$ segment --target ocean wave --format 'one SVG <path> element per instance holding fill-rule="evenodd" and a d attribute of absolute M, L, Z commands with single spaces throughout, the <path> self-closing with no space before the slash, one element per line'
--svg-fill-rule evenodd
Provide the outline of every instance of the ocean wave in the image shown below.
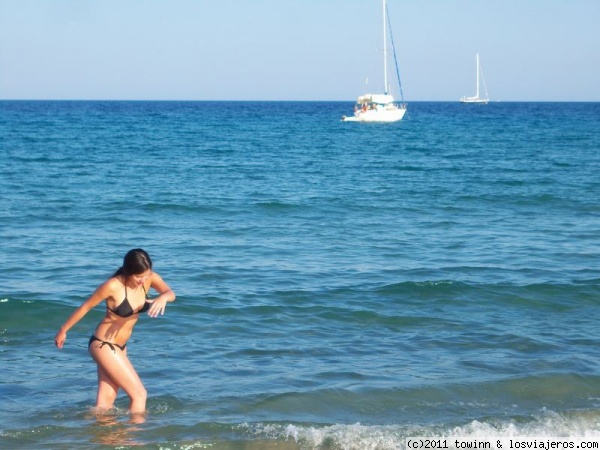
<path fill-rule="evenodd" d="M 320 449 L 327 448 L 345 450 L 393 450 L 406 449 L 406 438 L 414 437 L 447 438 L 451 437 L 472 440 L 508 437 L 517 438 L 544 437 L 585 438 L 592 440 L 600 439 L 600 412 L 596 410 L 558 413 L 553 411 L 543 410 L 531 418 L 517 417 L 505 419 L 474 420 L 465 424 L 453 425 L 367 425 L 359 423 L 352 424 L 312 425 L 269 423 L 247 423 L 239 425 L 239 429 L 257 438 L 296 443 L 300 449 Z"/>
<path fill-rule="evenodd" d="M 165 421 L 164 414 L 158 413 L 157 419 L 150 416 L 143 422 L 136 424 L 126 412 L 117 410 L 99 415 L 88 410 L 79 414 L 76 421 L 59 424 L 48 423 L 27 429 L 4 428 L 0 433 L 0 444 L 13 446 L 8 448 L 37 447 L 42 442 L 50 446 L 54 441 L 61 447 L 69 443 L 80 448 L 103 448 L 107 445 L 119 448 L 142 446 L 149 449 L 164 449 L 183 450 L 209 448 L 219 450 L 242 448 L 249 450 L 283 449 L 294 450 L 407 450 L 406 439 L 415 437 L 447 439 L 451 446 L 452 439 L 458 439 L 482 442 L 500 438 L 543 438 L 584 439 L 597 442 L 600 438 L 600 414 L 599 410 L 567 411 L 559 412 L 543 409 L 530 417 L 517 416 L 466 421 L 462 423 L 427 424 L 395 423 L 376 425 L 359 422 L 344 423 L 260 422 L 227 423 L 221 422 L 198 422 L 188 426 Z"/>

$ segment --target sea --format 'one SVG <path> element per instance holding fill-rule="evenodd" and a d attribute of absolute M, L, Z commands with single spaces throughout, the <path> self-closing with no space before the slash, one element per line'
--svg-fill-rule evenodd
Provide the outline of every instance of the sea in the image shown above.
<path fill-rule="evenodd" d="M 464 105 L 457 102 L 410 102 L 403 121 L 385 124 L 347 123 L 340 118 L 352 113 L 353 102 L 0 101 L 0 449 L 27 449 L 406 450 L 409 437 L 480 439 L 544 437 L 600 439 L 600 103 L 494 102 L 487 105 Z M 126 349 L 148 392 L 147 412 L 142 418 L 128 414 L 128 398 L 121 392 L 114 409 L 101 414 L 94 409 L 97 381 L 96 368 L 87 351 L 88 340 L 106 310 L 101 303 L 70 330 L 64 349 L 56 349 L 52 339 L 69 315 L 121 265 L 124 254 L 131 248 L 145 248 L 154 260 L 154 268 L 178 295 L 159 318 L 141 315 Z"/>

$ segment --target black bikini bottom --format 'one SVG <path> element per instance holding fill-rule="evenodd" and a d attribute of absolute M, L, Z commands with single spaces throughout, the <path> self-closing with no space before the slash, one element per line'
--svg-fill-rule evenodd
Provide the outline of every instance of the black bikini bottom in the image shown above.
<path fill-rule="evenodd" d="M 124 351 L 126 344 L 122 345 L 122 346 L 118 344 L 105 341 L 102 340 L 98 338 L 94 335 L 92 335 L 89 341 L 88 346 L 88 350 L 92 343 L 92 342 L 97 341 L 101 342 L 100 348 L 101 348 L 105 345 L 108 345 L 114 353 L 116 353 L 115 346 Z"/>

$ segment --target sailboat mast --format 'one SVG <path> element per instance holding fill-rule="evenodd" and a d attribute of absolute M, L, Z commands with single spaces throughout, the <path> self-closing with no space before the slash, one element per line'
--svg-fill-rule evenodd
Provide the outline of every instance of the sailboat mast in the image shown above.
<path fill-rule="evenodd" d="M 387 69 L 387 53 L 386 30 L 386 0 L 382 0 L 383 8 L 383 47 L 384 59 L 383 57 L 384 65 L 384 95 L 388 93 Z"/>
<path fill-rule="evenodd" d="M 476 98 L 479 98 L 480 91 L 479 84 L 480 86 L 479 77 L 479 55 L 480 54 L 476 53 Z"/>

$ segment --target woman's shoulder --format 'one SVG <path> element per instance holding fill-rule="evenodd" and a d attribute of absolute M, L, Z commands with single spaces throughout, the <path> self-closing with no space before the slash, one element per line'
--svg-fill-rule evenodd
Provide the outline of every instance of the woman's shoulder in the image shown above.
<path fill-rule="evenodd" d="M 102 288 L 104 290 L 108 293 L 112 293 L 123 289 L 124 284 L 122 280 L 121 280 L 119 276 L 115 276 L 108 279 L 103 283 Z"/>
<path fill-rule="evenodd" d="M 108 279 L 107 279 L 105 283 L 110 286 L 113 287 L 123 286 L 124 284 L 124 282 L 121 276 L 117 275 L 118 276 L 113 276 Z"/>
<path fill-rule="evenodd" d="M 111 277 L 101 284 L 92 295 L 89 299 L 94 305 L 105 299 L 114 298 L 118 296 L 117 292 L 123 289 L 123 285 L 121 281 L 116 277 Z"/>
<path fill-rule="evenodd" d="M 162 278 L 157 272 L 153 271 L 152 270 L 151 275 L 149 278 L 151 280 L 162 280 Z"/>
<path fill-rule="evenodd" d="M 165 283 L 162 277 L 156 272 L 152 271 L 152 273 L 148 280 L 148 284 L 147 288 L 153 287 L 153 288 L 157 289 L 161 289 Z"/>

